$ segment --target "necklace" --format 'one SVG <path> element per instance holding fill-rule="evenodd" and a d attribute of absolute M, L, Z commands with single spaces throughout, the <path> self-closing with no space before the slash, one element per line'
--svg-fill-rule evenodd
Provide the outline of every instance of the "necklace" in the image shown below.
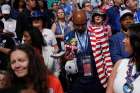
<path fill-rule="evenodd" d="M 134 63 L 132 62 L 134 58 L 131 58 L 128 64 L 128 69 L 126 78 L 126 82 L 123 86 L 123 89 L 124 93 L 132 93 L 134 89 L 134 87 L 132 83 L 137 79 L 140 74 L 140 72 L 135 71 L 137 72 L 133 75 L 132 76 L 132 72 L 134 65 Z"/>

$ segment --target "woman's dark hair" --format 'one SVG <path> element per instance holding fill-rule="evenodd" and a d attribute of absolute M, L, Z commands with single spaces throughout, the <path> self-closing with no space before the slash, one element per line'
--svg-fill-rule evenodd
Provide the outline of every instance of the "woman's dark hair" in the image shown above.
<path fill-rule="evenodd" d="M 23 3 L 22 8 L 26 9 L 24 8 L 26 8 L 26 4 L 25 0 L 15 0 L 13 6 L 16 10 L 17 9 L 19 8 L 19 3 L 22 2 Z"/>
<path fill-rule="evenodd" d="M 11 55 L 14 51 L 18 50 L 22 50 L 21 51 L 25 52 L 29 60 L 28 73 L 26 77 L 31 81 L 32 81 L 33 85 L 34 88 L 37 93 L 47 93 L 48 89 L 46 88 L 48 88 L 47 83 L 47 75 L 48 77 L 47 69 L 45 65 L 46 64 L 41 63 L 41 59 L 39 55 L 37 55 L 34 49 L 34 48 L 29 45 L 28 45 L 22 44 L 24 45 L 18 45 L 17 47 L 10 51 L 9 55 L 9 59 Z M 26 84 L 27 82 L 28 81 L 24 80 L 24 78 L 19 78 L 16 76 L 11 68 L 10 63 L 9 66 L 9 72 L 12 84 L 12 85 L 15 90 L 16 91 L 21 92 L 19 91 L 27 87 Z"/>
<path fill-rule="evenodd" d="M 25 28 L 24 32 L 30 33 L 29 34 L 31 38 L 32 43 L 31 44 L 32 46 L 40 49 L 41 50 L 42 50 L 42 46 L 46 46 L 46 43 L 42 34 L 43 33 L 39 32 L 41 31 L 36 28 L 32 27 L 29 27 Z"/>
<path fill-rule="evenodd" d="M 137 66 L 137 70 L 139 70 L 140 72 L 140 23 L 136 23 L 138 24 L 132 24 L 128 26 L 129 33 L 130 41 L 133 51 L 133 55 L 137 65 L 135 66 Z"/>
<path fill-rule="evenodd" d="M 47 3 L 46 4 L 45 0 L 38 0 L 38 4 L 39 8 L 42 8 L 45 10 L 48 10 Z M 39 5 L 39 1 L 40 1 L 44 4 L 43 5 L 42 7 Z"/>

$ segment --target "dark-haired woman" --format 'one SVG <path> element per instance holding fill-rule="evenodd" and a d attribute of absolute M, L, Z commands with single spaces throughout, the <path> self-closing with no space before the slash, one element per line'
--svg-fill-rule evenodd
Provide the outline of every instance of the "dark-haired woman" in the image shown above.
<path fill-rule="evenodd" d="M 139 52 L 140 46 L 140 24 L 133 24 L 129 26 L 127 31 L 125 39 L 123 41 L 125 48 L 125 49 L 131 56 L 128 60 L 128 58 L 120 60 L 116 63 L 111 76 L 109 80 L 108 85 L 107 92 L 105 93 L 140 93 L 140 87 L 139 89 L 140 83 L 140 50 Z"/>
<path fill-rule="evenodd" d="M 46 64 L 41 64 L 40 61 L 40 56 L 36 55 L 34 48 L 28 45 L 19 45 L 14 49 L 10 51 L 10 53 L 9 58 L 10 56 L 9 72 L 12 85 L 13 92 L 11 93 L 63 93 L 63 90 L 59 81 L 54 75 L 49 74 L 45 65 Z"/>
<path fill-rule="evenodd" d="M 46 44 L 43 37 L 41 32 L 37 29 L 32 27 L 28 27 L 30 28 L 26 28 L 23 33 L 22 43 L 25 44 L 31 45 L 35 50 L 37 54 L 41 56 L 42 61 L 40 62 L 44 62 L 44 61 L 42 53 L 42 48 L 46 46 Z"/>
<path fill-rule="evenodd" d="M 37 51 L 41 54 L 42 54 L 42 47 L 46 46 L 46 44 L 43 37 L 42 33 L 36 28 L 32 27 L 29 27 L 25 29 L 23 33 L 22 43 L 30 45 L 32 45 L 36 50 Z"/>

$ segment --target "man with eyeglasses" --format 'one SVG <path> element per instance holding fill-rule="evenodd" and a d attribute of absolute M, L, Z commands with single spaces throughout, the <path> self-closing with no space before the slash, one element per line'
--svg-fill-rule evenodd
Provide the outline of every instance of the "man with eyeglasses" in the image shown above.
<path fill-rule="evenodd" d="M 73 46 L 71 42 L 73 40 L 76 42 L 74 43 L 75 47 L 77 47 L 75 52 L 71 55 L 73 53 L 68 53 L 70 54 L 66 56 L 66 64 L 65 69 L 68 74 L 70 77 L 72 81 L 70 84 L 72 86 L 68 87 L 70 88 L 68 92 L 73 93 L 105 93 L 105 87 L 104 89 L 101 83 L 100 84 L 100 79 L 98 78 L 97 67 L 96 69 L 95 56 L 94 58 L 93 53 L 94 51 L 92 50 L 91 41 L 90 36 L 91 38 L 91 34 L 88 30 L 87 32 L 87 24 L 86 15 L 84 11 L 82 10 L 78 10 L 73 12 L 73 19 L 74 31 L 69 32 L 65 37 L 65 46 L 69 46 L 68 45 L 72 48 L 73 48 Z M 67 53 L 67 50 L 66 51 Z M 68 62 L 70 63 L 67 63 Z M 72 64 L 73 63 L 75 64 Z"/>

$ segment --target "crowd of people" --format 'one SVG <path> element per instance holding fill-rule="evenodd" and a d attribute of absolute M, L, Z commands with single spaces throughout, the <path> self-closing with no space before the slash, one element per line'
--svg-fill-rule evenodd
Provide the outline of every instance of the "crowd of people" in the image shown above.
<path fill-rule="evenodd" d="M 139 6 L 140 1 L 134 0 L 1 0 L 0 3 L 0 93 L 140 93 L 140 87 L 139 89 L 140 79 L 140 51 L 139 53 L 140 45 L 140 11 Z"/>

